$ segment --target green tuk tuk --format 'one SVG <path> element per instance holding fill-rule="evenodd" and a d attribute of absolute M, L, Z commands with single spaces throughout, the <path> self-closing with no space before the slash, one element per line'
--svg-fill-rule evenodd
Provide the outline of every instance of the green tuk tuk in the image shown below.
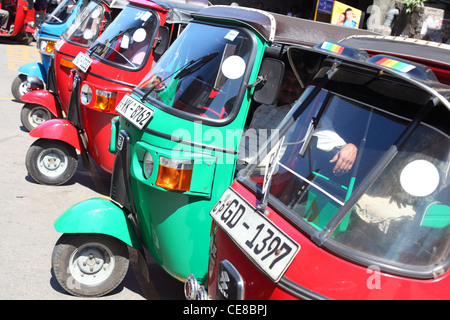
<path fill-rule="evenodd" d="M 182 281 L 192 272 L 199 276 L 200 281 L 206 281 L 211 222 L 209 212 L 235 177 L 238 149 L 243 131 L 255 107 L 260 104 L 274 104 L 283 76 L 285 66 L 281 59 L 288 46 L 295 44 L 311 46 L 326 40 L 336 41 L 354 34 L 371 34 L 367 31 L 347 28 L 240 7 L 211 6 L 192 14 L 193 18 L 184 31 L 130 95 L 126 95 L 115 109 L 121 116 L 113 120 L 110 151 L 116 154 L 112 178 L 110 199 L 93 198 L 72 206 L 55 221 L 55 229 L 63 234 L 54 249 L 52 263 L 55 275 L 62 287 L 72 294 L 86 296 L 103 295 L 115 288 L 125 276 L 128 265 L 126 244 L 143 253 L 147 249 L 161 267 L 172 276 Z"/>

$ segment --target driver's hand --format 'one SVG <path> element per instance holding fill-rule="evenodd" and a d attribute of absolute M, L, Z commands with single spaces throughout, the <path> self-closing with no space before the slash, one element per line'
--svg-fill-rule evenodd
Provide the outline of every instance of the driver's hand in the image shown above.
<path fill-rule="evenodd" d="M 333 174 L 342 174 L 346 173 L 351 169 L 356 158 L 357 152 L 357 148 L 354 144 L 350 143 L 339 149 L 335 155 L 330 161 L 330 163 L 335 163 L 333 170 Z"/>

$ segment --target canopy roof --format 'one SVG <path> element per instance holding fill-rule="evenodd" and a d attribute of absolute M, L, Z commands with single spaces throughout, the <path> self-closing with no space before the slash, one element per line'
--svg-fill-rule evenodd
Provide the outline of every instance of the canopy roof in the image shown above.
<path fill-rule="evenodd" d="M 375 35 L 375 33 L 366 30 L 356 29 L 326 23 L 291 17 L 255 9 L 243 7 L 219 6 L 210 6 L 194 14 L 194 18 L 201 19 L 216 19 L 232 21 L 246 25 L 250 27 L 262 36 L 266 41 L 279 43 L 290 44 L 315 45 L 324 41 L 332 41 L 336 42 L 353 35 Z"/>

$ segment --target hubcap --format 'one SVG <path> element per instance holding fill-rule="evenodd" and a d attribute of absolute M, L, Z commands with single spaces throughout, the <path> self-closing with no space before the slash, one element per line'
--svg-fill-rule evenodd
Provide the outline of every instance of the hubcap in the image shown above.
<path fill-rule="evenodd" d="M 39 155 L 37 159 L 38 167 L 41 173 L 45 174 L 47 176 L 53 176 L 51 177 L 58 176 L 66 170 L 68 160 L 66 155 L 62 151 L 58 149 L 53 148 L 45 150 Z"/>
<path fill-rule="evenodd" d="M 73 252 L 70 258 L 69 271 L 73 278 L 73 279 L 82 284 L 87 284 L 92 285 L 100 283 L 109 277 L 114 269 L 115 261 L 114 257 L 109 248 L 99 243 L 89 243 L 82 246 Z"/>
<path fill-rule="evenodd" d="M 29 122 L 35 127 L 36 127 L 49 119 L 48 111 L 45 109 L 41 108 L 37 108 L 32 110 L 29 115 Z"/>
<path fill-rule="evenodd" d="M 23 95 L 28 92 L 27 83 L 27 81 L 23 81 L 19 86 L 19 91 L 21 95 Z"/>

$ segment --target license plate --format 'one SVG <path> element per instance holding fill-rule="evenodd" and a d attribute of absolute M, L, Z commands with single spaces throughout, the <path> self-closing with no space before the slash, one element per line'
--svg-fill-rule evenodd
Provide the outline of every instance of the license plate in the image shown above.
<path fill-rule="evenodd" d="M 125 95 L 123 99 L 119 103 L 116 108 L 116 111 L 124 117 L 130 122 L 138 128 L 141 129 L 145 126 L 151 117 L 154 112 L 152 109 L 136 100 L 129 95 Z"/>
<path fill-rule="evenodd" d="M 79 68 L 82 72 L 86 72 L 92 62 L 92 59 L 90 58 L 82 52 L 79 52 L 75 58 L 74 57 L 73 63 L 75 66 Z"/>
<path fill-rule="evenodd" d="M 228 188 L 211 211 L 210 214 L 214 220 L 230 237 L 251 260 L 265 273 L 274 281 L 278 282 L 288 267 L 299 250 L 300 246 L 285 234 L 269 220 L 258 212 L 249 204 L 236 193 L 233 189 Z"/>

